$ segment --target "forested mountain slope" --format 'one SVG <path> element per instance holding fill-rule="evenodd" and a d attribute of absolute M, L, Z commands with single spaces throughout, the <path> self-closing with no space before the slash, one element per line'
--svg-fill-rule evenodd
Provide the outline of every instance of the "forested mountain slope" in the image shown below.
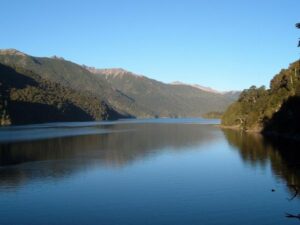
<path fill-rule="evenodd" d="M 134 100 L 138 104 L 148 111 L 154 113 L 154 116 L 165 117 L 199 117 L 208 112 L 213 111 L 224 111 L 229 104 L 233 102 L 231 98 L 219 93 L 214 93 L 209 91 L 205 91 L 189 85 L 181 84 L 174 85 L 170 84 L 166 84 L 155 80 L 120 69 L 96 69 L 90 68 L 89 70 L 99 77 L 103 78 L 114 88 L 120 91 Z"/>
<path fill-rule="evenodd" d="M 205 113 L 212 111 L 224 111 L 229 104 L 233 102 L 232 98 L 219 93 L 213 93 L 190 86 L 184 85 L 173 85 L 164 83 L 120 69 L 105 69 L 99 70 L 77 64 L 59 57 L 34 57 L 13 49 L 0 50 L 0 61 L 1 103 L 2 123 L 7 124 L 11 123 L 16 124 L 61 121 L 72 121 L 112 119 L 127 117 L 147 118 L 152 117 L 199 117 Z M 30 111 L 23 113 L 25 109 Z"/>
<path fill-rule="evenodd" d="M 73 91 L 72 89 L 42 78 L 38 75 L 30 71 L 25 70 L 21 68 L 13 68 L 0 64 L 0 114 L 1 116 L 0 121 L 1 125 L 38 123 L 64 121 L 80 121 L 101 120 L 116 119 L 124 116 L 113 109 L 102 99 L 86 92 Z"/>
<path fill-rule="evenodd" d="M 261 131 L 267 133 L 274 132 L 272 133 L 300 134 L 300 60 L 290 64 L 289 69 L 284 69 L 271 80 L 269 90 L 264 87 L 257 88 L 253 86 L 242 92 L 238 101 L 232 104 L 224 114 L 222 120 L 222 124 L 225 126 L 232 126 L 246 130 L 252 130 Z"/>

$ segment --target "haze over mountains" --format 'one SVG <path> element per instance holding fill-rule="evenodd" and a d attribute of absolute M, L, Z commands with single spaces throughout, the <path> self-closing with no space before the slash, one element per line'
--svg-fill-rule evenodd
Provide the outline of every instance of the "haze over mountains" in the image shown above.
<path fill-rule="evenodd" d="M 59 57 L 34 57 L 13 49 L 0 50 L 1 113 L 2 124 L 20 124 L 41 122 L 115 119 L 125 117 L 147 118 L 154 117 L 198 117 L 210 111 L 223 111 L 238 97 L 231 93 L 224 93 L 184 84 L 167 84 L 121 69 L 97 69 L 76 64 Z"/>

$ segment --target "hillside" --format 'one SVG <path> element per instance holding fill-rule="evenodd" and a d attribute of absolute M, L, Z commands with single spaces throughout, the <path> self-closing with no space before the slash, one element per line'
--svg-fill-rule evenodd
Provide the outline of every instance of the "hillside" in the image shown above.
<path fill-rule="evenodd" d="M 224 114 L 222 120 L 222 124 L 225 126 L 231 126 L 247 130 L 252 130 L 261 131 L 265 133 L 278 133 L 292 135 L 300 134 L 300 75 L 300 60 L 290 64 L 289 69 L 284 69 L 271 80 L 269 90 L 264 87 L 257 88 L 253 86 L 242 92 L 238 101 L 232 104 Z"/>
<path fill-rule="evenodd" d="M 56 56 L 51 58 L 43 57 L 34 57 L 13 49 L 0 50 L 0 61 L 1 67 L 0 74 L 2 86 L 1 91 L 2 124 L 18 124 L 59 121 L 72 121 L 91 120 L 114 119 L 124 117 L 148 118 L 153 117 L 199 117 L 204 114 L 213 111 L 223 111 L 233 100 L 224 94 L 208 92 L 192 86 L 167 84 L 120 69 L 96 69 L 80 65 Z M 22 114 L 23 108 L 30 111 Z"/>
<path fill-rule="evenodd" d="M 229 104 L 233 102 L 232 98 L 227 97 L 222 94 L 202 90 L 199 88 L 183 84 L 167 84 L 139 75 L 120 69 L 103 69 L 87 68 L 98 77 L 103 78 L 115 89 L 119 90 L 127 96 L 135 100 L 135 102 L 144 108 L 148 112 L 154 116 L 163 117 L 199 117 L 202 115 L 211 111 L 224 111 Z"/>
<path fill-rule="evenodd" d="M 43 57 L 34 57 L 13 49 L 6 50 L 0 50 L 0 63 L 13 68 L 22 68 L 37 74 L 42 78 L 72 89 L 75 91 L 86 92 L 91 94 L 105 101 L 118 112 L 125 115 L 140 115 L 141 117 L 145 117 L 149 116 L 142 107 L 137 105 L 134 100 L 125 95 L 121 92 L 112 88 L 106 81 L 100 77 L 97 77 L 81 66 L 70 61 L 55 56 L 51 58 Z"/>
<path fill-rule="evenodd" d="M 187 84 L 179 81 L 175 81 L 170 84 L 175 85 L 184 85 L 194 87 L 207 92 L 216 93 L 222 93 L 209 87 L 202 86 L 197 84 Z"/>
<path fill-rule="evenodd" d="M 42 78 L 38 75 L 30 71 L 25 70 L 22 68 L 12 68 L 0 64 L 0 114 L 1 116 L 0 121 L 1 125 L 37 123 L 64 121 L 79 121 L 102 120 L 116 119 L 122 117 L 122 115 L 113 109 L 103 100 L 91 94 L 79 92 Z"/>
<path fill-rule="evenodd" d="M 240 98 L 241 91 L 227 91 L 222 93 L 226 98 L 232 99 L 230 100 L 234 101 L 238 100 L 239 96 Z"/>

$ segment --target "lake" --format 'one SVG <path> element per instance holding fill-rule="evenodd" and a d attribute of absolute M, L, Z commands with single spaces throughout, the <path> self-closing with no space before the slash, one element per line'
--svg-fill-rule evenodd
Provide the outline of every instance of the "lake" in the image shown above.
<path fill-rule="evenodd" d="M 300 224 L 300 220 L 286 217 L 286 212 L 295 215 L 300 213 L 300 203 L 298 195 L 292 199 L 295 193 L 294 188 L 288 185 L 300 185 L 300 156 L 297 143 L 287 143 L 286 141 L 266 139 L 257 134 L 246 134 L 238 131 L 224 130 L 217 127 L 219 120 L 191 119 L 151 119 L 147 120 L 125 120 L 110 122 L 59 123 L 23 126 L 5 127 L 0 129 L 0 225 L 22 224 L 39 225 L 53 224 L 154 225 L 170 224 L 175 225 L 214 224 L 231 225 L 251 225 L 255 224 L 274 225 Z"/>

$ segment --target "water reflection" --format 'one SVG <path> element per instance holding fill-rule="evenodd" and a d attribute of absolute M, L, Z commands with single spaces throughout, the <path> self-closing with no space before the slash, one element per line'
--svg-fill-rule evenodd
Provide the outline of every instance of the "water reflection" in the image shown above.
<path fill-rule="evenodd" d="M 237 131 L 224 129 L 223 132 L 229 144 L 237 151 L 244 162 L 252 166 L 260 166 L 264 167 L 270 164 L 273 173 L 277 178 L 283 180 L 286 184 L 292 196 L 295 192 L 294 186 L 300 187 L 300 160 L 299 143 L 294 141 L 290 141 L 283 139 L 278 139 L 266 138 L 259 134 L 253 133 L 248 133 Z"/>
<path fill-rule="evenodd" d="M 75 129 L 76 136 L 14 143 L 0 144 L 0 224 L 122 224 L 126 225 L 145 224 L 205 224 L 209 225 L 222 224 L 263 224 L 267 225 L 280 224 L 295 224 L 299 220 L 285 219 L 285 212 L 289 213 L 291 219 L 299 212 L 300 202 L 296 200 L 288 201 L 295 193 L 294 189 L 286 184 L 299 184 L 297 146 L 272 140 L 267 140 L 258 135 L 241 133 L 234 131 L 223 131 L 210 125 L 190 124 L 140 123 L 118 124 L 64 127 L 63 129 Z M 63 131 L 60 124 L 57 128 L 51 126 L 37 129 L 59 129 Z M 272 192 L 273 187 L 276 191 Z"/>
<path fill-rule="evenodd" d="M 138 160 L 142 160 L 155 155 L 159 152 L 166 151 L 171 151 L 176 152 L 183 151 L 190 147 L 207 143 L 222 137 L 215 134 L 216 129 L 209 125 L 177 124 L 115 124 L 105 128 L 109 129 L 112 132 L 103 134 L 58 138 L 23 142 L 0 144 L 0 185 L 7 187 L 15 187 L 29 180 L 37 179 L 58 178 L 63 177 L 92 166 L 115 167 L 121 167 Z M 98 127 L 102 130 L 105 127 Z"/>

